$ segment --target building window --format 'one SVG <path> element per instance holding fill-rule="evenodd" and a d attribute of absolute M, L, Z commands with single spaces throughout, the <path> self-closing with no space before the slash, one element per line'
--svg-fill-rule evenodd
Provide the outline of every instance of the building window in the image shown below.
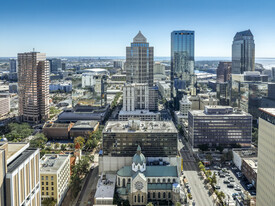
<path fill-rule="evenodd" d="M 170 183 L 170 178 L 168 178 L 168 183 Z"/>
<path fill-rule="evenodd" d="M 140 194 L 138 194 L 138 203 L 140 203 Z"/>
<path fill-rule="evenodd" d="M 42 192 L 42 195 L 44 195 L 44 192 Z"/>
<path fill-rule="evenodd" d="M 171 193 L 169 191 L 168 196 L 168 198 L 171 198 Z"/>
<path fill-rule="evenodd" d="M 155 198 L 155 192 L 153 192 L 153 198 Z"/>
<path fill-rule="evenodd" d="M 46 190 L 48 190 L 48 187 L 46 187 Z"/>
<path fill-rule="evenodd" d="M 46 195 L 48 195 L 48 192 L 46 192 Z"/>
<path fill-rule="evenodd" d="M 51 182 L 51 185 L 54 185 L 54 182 Z"/>
<path fill-rule="evenodd" d="M 52 190 L 54 190 L 54 187 L 52 187 Z"/>
<path fill-rule="evenodd" d="M 123 177 L 123 187 L 125 187 L 125 179 Z"/>
<path fill-rule="evenodd" d="M 148 177 L 148 183 L 150 183 L 150 179 Z"/>
<path fill-rule="evenodd" d="M 46 185 L 48 185 L 48 182 L 46 182 Z"/>
<path fill-rule="evenodd" d="M 42 182 L 42 185 L 44 185 L 44 182 Z"/>
<path fill-rule="evenodd" d="M 42 190 L 44 190 L 44 187 L 42 187 Z"/>
<path fill-rule="evenodd" d="M 46 176 L 46 180 L 48 180 L 48 176 Z"/>
<path fill-rule="evenodd" d="M 120 178 L 118 176 L 118 186 L 120 186 Z"/>
<path fill-rule="evenodd" d="M 52 197 L 54 194 L 54 192 L 52 192 Z"/>
<path fill-rule="evenodd" d="M 148 192 L 148 199 L 150 199 L 150 192 Z"/>
<path fill-rule="evenodd" d="M 53 178 L 55 177 L 51 176 L 51 180 L 55 179 Z"/>
<path fill-rule="evenodd" d="M 177 180 L 173 179 L 173 183 L 177 182 L 175 181 Z"/>
<path fill-rule="evenodd" d="M 161 193 L 159 191 L 158 193 L 158 198 L 162 197 L 161 196 Z"/>
<path fill-rule="evenodd" d="M 44 180 L 44 176 L 41 176 L 41 179 Z"/>
<path fill-rule="evenodd" d="M 143 199 L 143 195 L 142 198 L 142 204 L 144 200 Z"/>
<path fill-rule="evenodd" d="M 134 198 L 135 199 L 134 202 L 136 202 L 136 194 Z"/>
<path fill-rule="evenodd" d="M 160 183 L 160 179 L 158 179 L 158 183 Z"/>
<path fill-rule="evenodd" d="M 163 183 L 167 182 L 165 181 L 167 180 L 163 179 Z"/>
<path fill-rule="evenodd" d="M 163 198 L 166 198 L 166 193 L 164 191 L 163 196 Z"/>

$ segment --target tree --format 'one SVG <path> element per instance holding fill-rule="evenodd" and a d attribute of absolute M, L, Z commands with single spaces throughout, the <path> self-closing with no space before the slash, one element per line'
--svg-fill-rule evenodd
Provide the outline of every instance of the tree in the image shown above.
<path fill-rule="evenodd" d="M 149 202 L 146 206 L 155 206 L 151 203 L 153 202 Z"/>
<path fill-rule="evenodd" d="M 180 202 L 176 202 L 176 206 L 181 206 L 181 203 Z"/>
<path fill-rule="evenodd" d="M 30 142 L 30 147 L 37 148 L 45 149 L 43 148 L 45 148 L 45 144 L 47 141 L 47 139 L 43 133 L 37 133 L 34 137 Z"/>
<path fill-rule="evenodd" d="M 9 141 L 14 141 L 12 140 L 18 141 L 19 139 L 23 139 L 29 136 L 33 133 L 33 129 L 31 128 L 29 124 L 25 123 L 20 124 L 16 123 L 10 123 L 8 126 L 8 133 L 5 135 L 6 137 Z"/>
<path fill-rule="evenodd" d="M 69 143 L 68 145 L 70 149 L 73 149 L 74 148 L 74 144 L 73 143 Z"/>
<path fill-rule="evenodd" d="M 211 162 L 212 162 L 213 159 L 211 154 L 207 154 L 206 157 L 207 160 Z"/>
<path fill-rule="evenodd" d="M 47 198 L 43 200 L 42 203 L 43 205 L 48 206 L 55 206 L 57 202 L 56 200 L 53 200 L 49 198 Z"/>
<path fill-rule="evenodd" d="M 59 143 L 55 143 L 55 144 L 54 148 L 57 149 L 61 146 L 60 145 Z"/>
<path fill-rule="evenodd" d="M 78 143 L 80 147 L 80 149 L 82 149 L 85 142 L 84 138 L 80 136 L 74 139 L 74 144 L 76 145 Z"/>
<path fill-rule="evenodd" d="M 207 151 L 209 148 L 207 144 L 203 144 L 198 146 L 201 151 Z"/>
<path fill-rule="evenodd" d="M 62 152 L 63 151 L 66 150 L 67 147 L 66 144 L 62 144 L 61 147 Z"/>
<path fill-rule="evenodd" d="M 258 143 L 258 128 L 254 127 L 253 126 L 252 133 L 252 141 L 256 143 L 257 146 Z"/>

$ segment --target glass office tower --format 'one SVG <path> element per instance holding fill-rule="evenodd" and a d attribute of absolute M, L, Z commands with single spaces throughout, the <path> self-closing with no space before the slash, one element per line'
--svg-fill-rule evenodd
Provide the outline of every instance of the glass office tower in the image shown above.
<path fill-rule="evenodd" d="M 177 94 L 179 90 L 184 90 L 191 89 L 191 95 L 194 91 L 194 85 L 195 81 L 194 74 L 194 31 L 181 30 L 179 31 L 173 31 L 171 34 L 171 93 L 172 97 L 178 96 Z M 177 100 L 178 98 L 174 99 L 177 106 Z"/>
<path fill-rule="evenodd" d="M 235 35 L 232 46 L 232 74 L 242 74 L 246 71 L 254 71 L 255 69 L 255 46 L 254 39 L 253 35 L 250 30 L 246 30 L 246 31 L 239 32 Z"/>

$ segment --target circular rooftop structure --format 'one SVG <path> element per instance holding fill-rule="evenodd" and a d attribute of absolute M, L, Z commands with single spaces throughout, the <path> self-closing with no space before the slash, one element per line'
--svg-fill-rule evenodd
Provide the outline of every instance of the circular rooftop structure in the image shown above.
<path fill-rule="evenodd" d="M 102 74 L 109 75 L 109 71 L 107 69 L 99 68 L 92 68 L 90 69 L 85 69 L 84 72 L 87 73 Z"/>

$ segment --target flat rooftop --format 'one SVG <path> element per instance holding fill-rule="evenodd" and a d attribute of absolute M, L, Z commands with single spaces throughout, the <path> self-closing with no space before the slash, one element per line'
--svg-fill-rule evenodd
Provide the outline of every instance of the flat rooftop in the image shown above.
<path fill-rule="evenodd" d="M 122 109 L 119 113 L 119 115 L 160 115 L 160 113 L 158 112 L 151 112 L 148 110 L 143 110 L 127 111 L 122 111 Z"/>
<path fill-rule="evenodd" d="M 1 142 L 0 145 L 0 149 L 3 149 L 7 147 L 7 164 L 9 164 L 11 162 L 25 150 L 29 147 L 29 143 L 19 143 L 5 142 Z"/>
<path fill-rule="evenodd" d="M 257 154 L 257 149 L 255 148 L 246 148 L 248 149 L 240 148 L 236 148 L 238 149 L 233 149 L 233 152 L 237 153 L 241 158 L 251 158 L 259 156 Z"/>
<path fill-rule="evenodd" d="M 259 108 L 259 110 L 268 114 L 274 117 L 275 117 L 275 108 Z"/>
<path fill-rule="evenodd" d="M 66 161 L 69 157 L 69 155 L 64 155 L 56 154 L 50 155 L 52 154 L 45 154 L 40 161 L 41 166 L 40 167 L 40 173 L 52 173 L 57 172 L 62 165 L 63 165 L 64 161 Z"/>
<path fill-rule="evenodd" d="M 106 180 L 102 180 L 102 178 L 99 179 L 97 185 L 97 189 L 94 198 L 97 199 L 113 199 L 115 190 L 115 185 L 116 175 L 112 174 L 106 174 Z"/>
<path fill-rule="evenodd" d="M 77 121 L 72 128 L 75 129 L 81 128 L 81 129 L 85 128 L 90 129 L 92 129 L 100 122 L 96 121 Z"/>
<path fill-rule="evenodd" d="M 253 158 L 255 159 L 244 159 L 244 160 L 257 174 L 258 163 L 257 158 Z"/>
<path fill-rule="evenodd" d="M 108 121 L 103 131 L 105 133 L 176 133 L 178 132 L 173 122 L 171 121 L 144 121 L 134 120 L 130 120 L 128 121 Z"/>
<path fill-rule="evenodd" d="M 68 123 L 49 123 L 44 126 L 46 128 L 65 128 L 69 127 L 70 124 Z"/>
<path fill-rule="evenodd" d="M 206 116 L 225 116 L 229 117 L 240 116 L 246 117 L 244 116 L 251 116 L 250 114 L 245 112 L 241 110 L 235 110 L 229 111 L 233 108 L 229 106 L 225 106 L 213 105 L 211 106 L 205 106 L 205 109 L 203 110 L 190 110 L 189 112 L 194 116 L 199 116 L 203 117 Z M 217 113 L 214 112 L 216 109 Z"/>
<path fill-rule="evenodd" d="M 7 167 L 8 173 L 11 173 L 16 169 L 27 159 L 34 153 L 35 153 L 37 149 L 28 149 L 24 151 L 18 156 L 10 163 L 8 165 L 8 169 Z"/>

